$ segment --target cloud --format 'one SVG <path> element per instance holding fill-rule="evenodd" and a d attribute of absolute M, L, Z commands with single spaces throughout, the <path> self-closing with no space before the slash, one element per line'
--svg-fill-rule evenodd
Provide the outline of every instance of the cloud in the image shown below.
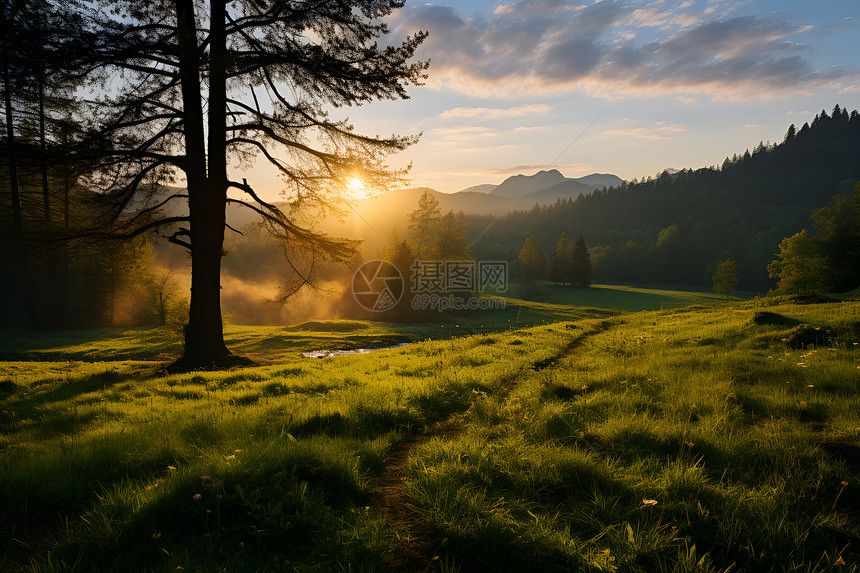
<path fill-rule="evenodd" d="M 431 32 L 419 56 L 431 58 L 429 87 L 480 96 L 516 97 L 578 91 L 609 98 L 631 95 L 681 94 L 715 96 L 730 99 L 767 98 L 806 92 L 820 85 L 837 86 L 848 82 L 851 75 L 838 69 L 817 70 L 805 55 L 808 47 L 794 38 L 812 28 L 766 17 L 731 17 L 731 5 L 717 4 L 702 10 L 688 2 L 672 7 L 662 2 L 605 0 L 580 7 L 561 0 L 520 0 L 497 6 L 487 17 L 462 18 L 453 7 L 427 4 L 403 8 L 392 17 L 392 32 L 396 37 L 421 29 Z M 854 25 L 850 19 L 840 25 Z"/>
<path fill-rule="evenodd" d="M 488 108 L 484 107 L 474 108 L 459 107 L 450 109 L 441 113 L 440 117 L 444 119 L 455 118 L 486 118 L 495 119 L 511 117 L 519 117 L 530 115 L 544 114 L 552 111 L 552 107 L 544 104 L 526 104 L 521 106 L 501 109 L 497 108 Z"/>
<path fill-rule="evenodd" d="M 846 87 L 842 89 L 837 93 L 842 94 L 855 93 L 860 92 L 860 85 L 854 85 L 846 86 Z"/>
<path fill-rule="evenodd" d="M 846 17 L 834 24 L 818 28 L 816 32 L 822 35 L 828 35 L 845 30 L 860 26 L 860 20 L 852 17 Z"/>
<path fill-rule="evenodd" d="M 688 131 L 683 124 L 666 125 L 662 122 L 658 122 L 651 127 L 625 127 L 606 130 L 597 134 L 599 136 L 612 136 L 631 137 L 639 139 L 658 140 L 667 140 L 672 139 L 672 134 Z"/>
<path fill-rule="evenodd" d="M 431 131 L 431 135 L 435 137 L 429 143 L 442 144 L 448 144 L 465 142 L 474 140 L 480 138 L 496 135 L 496 131 L 490 128 L 478 126 L 462 126 L 442 127 L 435 128 Z"/>

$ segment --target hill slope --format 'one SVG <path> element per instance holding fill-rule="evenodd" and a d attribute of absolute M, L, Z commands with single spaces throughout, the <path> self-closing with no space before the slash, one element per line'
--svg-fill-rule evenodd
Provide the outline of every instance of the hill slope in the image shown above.
<path fill-rule="evenodd" d="M 584 237 L 589 247 L 601 247 L 592 253 L 596 281 L 711 286 L 710 280 L 718 262 L 730 256 L 738 262 L 742 289 L 765 292 L 771 285 L 765 266 L 772 260 L 782 239 L 810 226 L 813 209 L 828 204 L 835 193 L 851 193 L 860 173 L 860 114 L 836 107 L 831 115 L 823 111 L 799 130 L 791 129 L 782 144 L 767 146 L 760 144 L 753 150 L 725 159 L 721 168 L 689 169 L 642 182 L 594 192 L 541 209 L 512 213 L 491 222 L 485 217 L 469 217 L 467 234 L 482 239 L 472 247 L 476 258 L 514 260 L 527 235 L 536 234 L 546 252 L 552 253 L 560 233 Z"/>

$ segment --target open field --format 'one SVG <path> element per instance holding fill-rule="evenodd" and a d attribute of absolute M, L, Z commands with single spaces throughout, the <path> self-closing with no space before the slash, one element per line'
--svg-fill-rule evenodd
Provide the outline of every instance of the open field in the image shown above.
<path fill-rule="evenodd" d="M 581 570 L 586 571 L 815 571 L 860 569 L 860 394 L 860 302 L 807 305 L 753 301 L 721 303 L 712 299 L 705 306 L 632 313 L 514 301 L 501 315 L 450 324 L 401 326 L 353 321 L 327 321 L 290 328 L 229 327 L 229 346 L 256 359 L 260 365 L 221 372 L 163 375 L 163 362 L 178 352 L 176 333 L 165 329 L 43 334 L 10 333 L 0 348 L 0 442 L 0 570 L 65 571 L 387 571 Z M 402 348 L 328 359 L 302 359 L 301 351 L 380 344 L 398 340 L 418 341 Z M 821 327 L 795 345 L 786 344 L 802 323 Z M 481 334 L 443 339 L 435 332 L 452 328 Z"/>

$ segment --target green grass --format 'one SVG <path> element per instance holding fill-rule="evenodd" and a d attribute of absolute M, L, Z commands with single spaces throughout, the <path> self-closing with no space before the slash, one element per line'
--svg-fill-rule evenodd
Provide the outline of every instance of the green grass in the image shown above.
<path fill-rule="evenodd" d="M 568 286 L 559 286 L 549 282 L 543 283 L 542 292 L 547 302 L 578 307 L 636 312 L 646 310 L 657 310 L 682 307 L 695 304 L 710 305 L 725 301 L 725 297 L 718 295 L 710 290 L 706 292 L 673 290 L 617 285 L 594 284 L 589 288 L 572 288 Z M 512 285 L 511 290 L 516 292 L 520 289 L 519 285 Z"/>
<path fill-rule="evenodd" d="M 312 571 L 382 571 L 420 534 L 434 553 L 430 570 L 737 571 L 825 571 L 840 561 L 842 571 L 858 570 L 860 480 L 860 302 L 808 305 L 757 300 L 731 303 L 700 299 L 697 307 L 630 313 L 605 310 L 619 289 L 601 289 L 586 309 L 513 300 L 491 332 L 486 314 L 467 320 L 403 326 L 352 321 L 324 321 L 290 327 L 228 327 L 230 348 L 256 358 L 261 365 L 218 372 L 163 375 L 161 365 L 178 351 L 174 332 L 160 329 L 38 335 L 22 332 L 0 346 L 0 433 L 0 570 L 65 571 Z M 413 451 L 404 474 L 412 526 L 391 520 L 375 500 L 374 480 L 383 473 L 391 448 L 443 420 L 460 431 L 434 437 Z M 391 340 L 417 340 L 407 347 L 330 359 L 301 359 L 302 350 L 381 344 Z M 829 337 L 821 347 L 792 349 L 783 342 L 800 323 L 820 327 Z M 435 340 L 437 330 L 482 330 L 481 334 Z M 762 325 L 750 322 L 760 309 L 782 317 Z"/>

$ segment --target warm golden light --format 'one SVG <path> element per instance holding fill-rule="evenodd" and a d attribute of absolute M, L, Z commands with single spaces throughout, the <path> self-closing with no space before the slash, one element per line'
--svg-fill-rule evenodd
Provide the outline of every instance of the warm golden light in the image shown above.
<path fill-rule="evenodd" d="M 359 200 L 363 199 L 367 197 L 366 189 L 363 181 L 357 177 L 353 177 L 348 180 L 346 185 L 349 190 L 352 194 L 354 198 Z"/>

